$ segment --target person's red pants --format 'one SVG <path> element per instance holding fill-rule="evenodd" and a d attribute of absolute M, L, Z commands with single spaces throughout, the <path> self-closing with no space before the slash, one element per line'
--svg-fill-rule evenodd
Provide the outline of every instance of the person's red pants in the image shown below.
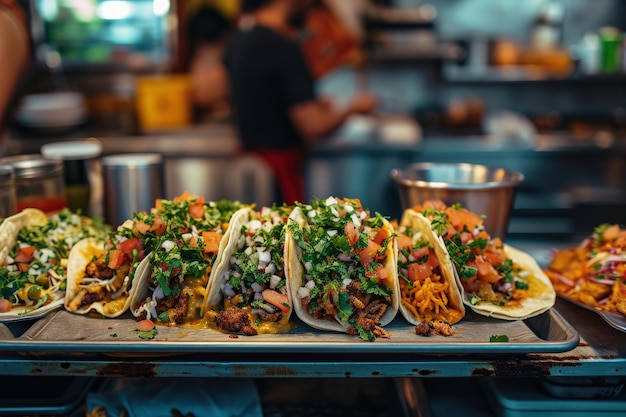
<path fill-rule="evenodd" d="M 304 203 L 306 198 L 305 183 L 305 162 L 304 151 L 300 149 L 286 149 L 282 150 L 262 150 L 251 152 L 251 154 L 256 155 L 268 164 L 271 169 L 278 184 L 281 195 L 283 201 L 289 205 L 299 202 Z"/>

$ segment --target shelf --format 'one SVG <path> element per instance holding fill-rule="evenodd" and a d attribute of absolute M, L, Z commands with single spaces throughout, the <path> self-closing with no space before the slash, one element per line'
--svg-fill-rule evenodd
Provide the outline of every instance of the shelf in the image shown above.
<path fill-rule="evenodd" d="M 566 75 L 559 75 L 552 71 L 544 70 L 539 68 L 527 67 L 486 67 L 475 68 L 451 65 L 446 65 L 442 68 L 444 81 L 455 83 L 482 83 L 487 84 L 510 83 L 601 83 L 612 84 L 616 82 L 626 83 L 626 73 L 606 74 L 586 74 L 574 73 Z"/>

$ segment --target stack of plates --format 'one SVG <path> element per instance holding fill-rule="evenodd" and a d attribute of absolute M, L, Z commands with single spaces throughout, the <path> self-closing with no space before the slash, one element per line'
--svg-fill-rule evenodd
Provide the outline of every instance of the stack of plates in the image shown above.
<path fill-rule="evenodd" d="M 68 128 L 76 126 L 82 123 L 86 120 L 87 112 L 82 94 L 75 92 L 54 92 L 28 95 L 23 98 L 21 105 L 16 112 L 15 119 L 21 126 L 31 128 Z"/>

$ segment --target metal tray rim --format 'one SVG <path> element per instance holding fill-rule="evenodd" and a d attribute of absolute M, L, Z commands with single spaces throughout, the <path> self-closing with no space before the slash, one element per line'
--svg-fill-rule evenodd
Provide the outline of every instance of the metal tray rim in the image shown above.
<path fill-rule="evenodd" d="M 310 334 L 317 337 L 316 341 L 296 340 L 292 337 L 285 343 L 275 341 L 277 335 L 240 336 L 235 338 L 229 335 L 211 331 L 213 336 L 219 335 L 220 340 L 200 341 L 143 340 L 137 337 L 136 341 L 107 340 L 98 342 L 89 339 L 52 341 L 30 338 L 28 331 L 16 337 L 9 331 L 0 332 L 0 352 L 10 352 L 24 354 L 79 354 L 96 353 L 113 355 L 130 354 L 136 357 L 175 354 L 258 352 L 269 353 L 344 353 L 357 354 L 376 353 L 431 354 L 435 355 L 448 354 L 503 354 L 558 353 L 568 351 L 576 347 L 580 339 L 579 333 L 553 308 L 539 316 L 524 321 L 532 333 L 532 320 L 549 320 L 548 327 L 556 328 L 561 336 L 557 339 L 526 342 L 493 343 L 486 341 L 471 342 L 454 340 L 441 336 L 429 336 L 428 343 L 420 343 L 424 339 L 415 339 L 415 343 L 400 342 L 389 339 L 378 339 L 374 342 L 364 342 L 356 337 L 338 333 L 326 332 L 308 328 Z M 398 322 L 399 317 L 386 327 L 390 330 L 399 328 L 406 332 L 407 324 Z M 45 326 L 45 320 L 50 320 L 63 311 L 58 311 L 43 319 L 41 325 Z M 433 339 L 442 343 L 431 343 Z"/>

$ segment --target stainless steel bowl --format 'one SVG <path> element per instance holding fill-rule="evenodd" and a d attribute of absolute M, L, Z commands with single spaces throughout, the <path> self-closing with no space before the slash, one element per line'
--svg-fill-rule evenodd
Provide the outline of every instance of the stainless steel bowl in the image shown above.
<path fill-rule="evenodd" d="M 524 179 L 523 174 L 501 168 L 494 168 L 482 165 L 463 163 L 435 163 L 426 162 L 412 164 L 402 168 L 396 168 L 391 171 L 391 177 L 397 185 L 403 208 L 409 208 L 422 203 L 430 199 L 438 199 L 449 205 L 459 203 L 464 207 L 475 213 L 486 216 L 484 223 L 487 232 L 493 237 L 505 238 L 511 211 L 514 202 L 516 189 Z"/>

